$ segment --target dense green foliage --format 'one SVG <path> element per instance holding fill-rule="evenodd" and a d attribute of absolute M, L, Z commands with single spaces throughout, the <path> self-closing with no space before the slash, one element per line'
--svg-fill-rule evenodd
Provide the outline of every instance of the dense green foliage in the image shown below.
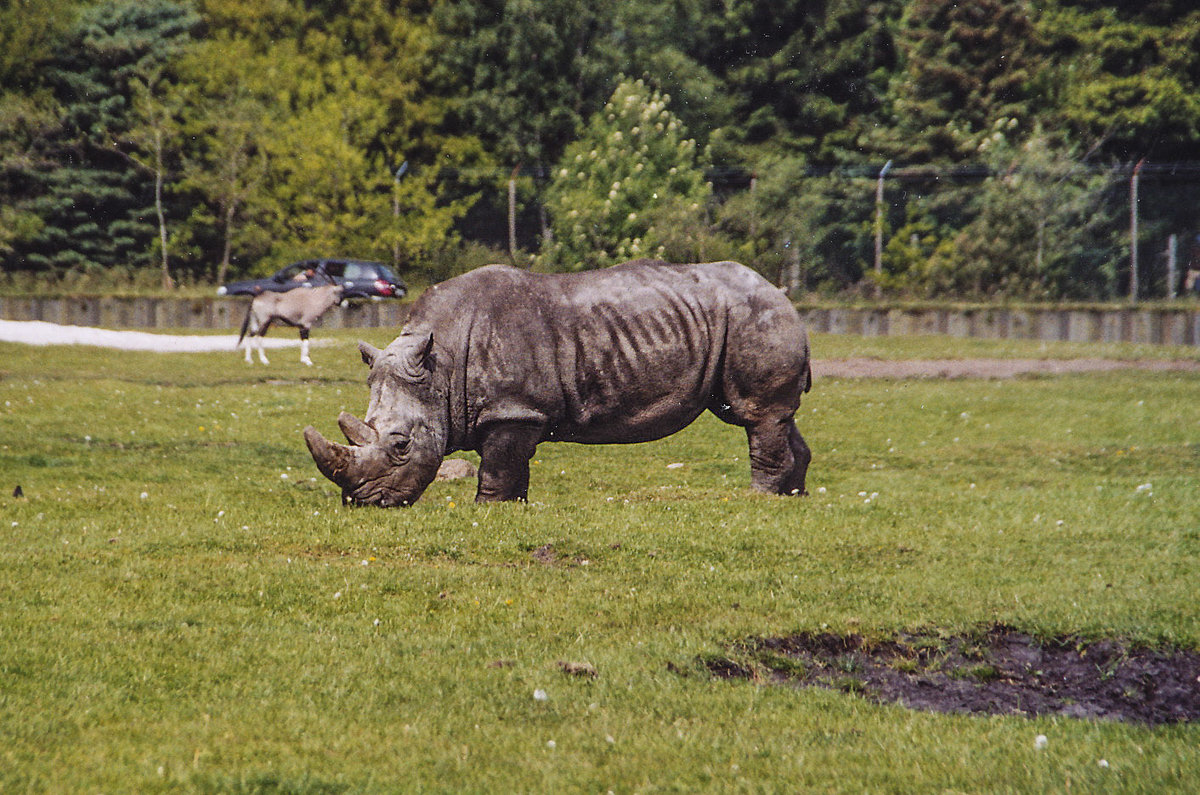
<path fill-rule="evenodd" d="M 579 140 L 570 145 L 555 170 L 547 194 L 547 207 L 554 221 L 555 243 L 546 254 L 551 263 L 567 270 L 600 267 L 646 256 L 682 261 L 704 260 L 698 253 L 680 251 L 680 230 L 702 230 L 704 209 L 711 191 L 697 162 L 696 141 L 684 137 L 682 126 L 668 108 L 669 96 L 647 89 L 641 80 L 622 82 L 601 111 L 594 115 Z"/>
<path fill-rule="evenodd" d="M 797 416 L 814 453 L 807 499 L 768 497 L 750 492 L 745 434 L 710 417 L 663 441 L 622 447 L 544 443 L 534 460 L 530 505 L 474 505 L 472 480 L 436 483 L 411 510 L 347 509 L 312 464 L 299 433 L 308 421 L 333 434 L 338 410 L 361 411 L 368 394 L 354 339 L 388 342 L 384 330 L 326 332 L 311 369 L 282 354 L 268 370 L 243 366 L 234 353 L 169 354 L 0 344 L 0 790 L 9 792 L 270 793 L 523 792 L 1190 792 L 1200 777 L 1200 725 L 1150 726 L 1062 717 L 937 715 L 876 703 L 849 693 L 714 680 L 700 663 L 749 637 L 826 631 L 880 638 L 908 628 L 959 634 L 1003 623 L 1040 637 L 1070 634 L 1200 648 L 1196 603 L 1200 534 L 1198 374 L 1134 371 L 996 381 L 929 379 L 902 382 L 820 379 Z M 816 337 L 818 356 L 1079 355 L 1132 356 L 1132 347 L 915 338 Z M 597 678 L 567 676 L 557 662 L 591 663 Z"/>
<path fill-rule="evenodd" d="M 339 3 L 286 0 L 25 0 L 0 7 L 0 254 L 6 271 L 53 276 L 154 270 L 194 282 L 269 271 L 295 256 L 340 254 L 384 259 L 435 280 L 485 256 L 465 245 L 507 250 L 512 227 L 521 252 L 551 268 L 591 267 L 620 256 L 620 241 L 673 258 L 736 256 L 789 287 L 842 290 L 868 283 L 902 294 L 1110 298 L 1130 289 L 1129 178 L 1142 159 L 1139 214 L 1140 294 L 1166 295 L 1166 240 L 1176 234 L 1180 267 L 1199 266 L 1200 14 L 1191 2 L 848 0 L 586 2 L 582 0 L 357 0 Z M 658 192 L 677 212 L 662 211 L 656 240 L 641 209 L 642 227 L 599 231 L 566 215 L 604 203 L 613 183 L 591 178 L 567 195 L 558 175 L 607 122 L 605 107 L 624 77 L 643 84 L 642 103 L 668 101 L 682 140 L 694 139 L 707 194 L 663 181 Z M 609 171 L 658 176 L 638 146 L 612 146 Z M 877 208 L 874 180 L 888 161 L 893 163 Z M 883 237 L 879 277 L 875 276 L 876 231 Z"/>

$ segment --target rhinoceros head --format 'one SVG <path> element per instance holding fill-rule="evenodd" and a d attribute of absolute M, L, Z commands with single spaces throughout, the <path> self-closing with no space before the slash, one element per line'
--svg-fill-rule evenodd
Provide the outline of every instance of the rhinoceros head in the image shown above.
<path fill-rule="evenodd" d="M 337 420 L 350 445 L 331 443 L 310 425 L 304 429 L 305 441 L 320 471 L 342 489 L 343 499 L 350 503 L 386 507 L 407 506 L 415 502 L 434 479 L 445 453 L 446 429 L 445 405 L 432 381 L 435 363 L 432 334 L 403 333 L 383 352 L 363 342 L 359 346 L 363 361 L 372 368 L 369 378 L 370 400 L 365 421 L 343 411 Z"/>

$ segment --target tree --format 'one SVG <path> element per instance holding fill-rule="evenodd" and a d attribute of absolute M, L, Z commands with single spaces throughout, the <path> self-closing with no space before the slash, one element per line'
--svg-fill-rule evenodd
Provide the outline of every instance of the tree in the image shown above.
<path fill-rule="evenodd" d="M 1027 119 L 1031 116 L 1029 88 L 1034 72 L 1034 27 L 1029 0 L 977 0 L 968 4 L 949 0 L 913 0 L 907 6 L 897 35 L 903 64 L 894 74 L 892 91 L 894 120 L 890 133 L 889 154 L 907 163 L 958 162 L 971 158 L 982 139 L 990 133 L 993 122 L 1001 118 Z"/>
<path fill-rule="evenodd" d="M 1045 41 L 1046 65 L 1047 125 L 1069 129 L 1077 139 L 1104 141 L 1100 152 L 1131 163 L 1146 155 L 1162 160 L 1193 160 L 1200 131 L 1200 15 L 1192 3 L 1176 0 L 1142 4 L 1094 3 L 1060 0 L 1038 18 L 1038 37 Z"/>
<path fill-rule="evenodd" d="M 618 60 L 607 46 L 605 34 L 612 28 L 610 4 L 579 0 L 461 0 L 435 4 L 432 18 L 441 41 L 434 55 L 438 77 L 456 88 L 447 123 L 460 124 L 483 141 L 499 162 L 509 167 L 521 165 L 532 168 L 555 162 L 581 129 L 583 120 L 611 91 Z"/>
<path fill-rule="evenodd" d="M 266 180 L 268 161 L 266 139 L 270 135 L 268 93 L 255 76 L 268 69 L 266 58 L 248 39 L 219 37 L 200 43 L 179 63 L 181 124 L 189 143 L 182 165 L 182 188 L 191 194 L 192 210 L 184 226 L 184 239 L 201 249 L 213 246 L 211 230 L 219 230 L 214 248 L 219 254 L 214 274 L 219 284 L 226 281 L 235 255 L 250 256 L 264 253 L 269 245 L 266 234 L 255 234 L 259 212 L 258 193 Z"/>
<path fill-rule="evenodd" d="M 40 219 L 39 231 L 15 247 L 10 257 L 24 266 L 57 270 L 139 266 L 148 262 L 155 229 L 146 219 L 153 214 L 147 198 L 151 191 L 148 174 L 130 168 L 128 160 L 115 144 L 136 124 L 133 108 L 133 86 L 173 60 L 187 43 L 199 19 L 186 8 L 166 0 L 138 1 L 106 2 L 87 10 L 56 48 L 43 74 L 46 85 L 60 107 L 60 122 L 52 136 L 40 141 L 39 161 L 44 164 L 32 174 L 24 205 Z"/>
<path fill-rule="evenodd" d="M 939 248 L 910 279 L 910 284 L 933 294 L 966 295 L 1003 295 L 1027 297 L 1112 297 L 1116 273 L 1098 267 L 1094 250 L 1107 248 L 1111 218 L 1102 206 L 1111 175 L 1088 168 L 1087 155 L 1075 147 L 1061 147 L 1038 126 L 1027 136 L 1019 136 L 1017 120 L 999 121 L 980 149 L 993 171 L 980 187 L 977 214 L 954 238 L 954 246 Z M 1112 261 L 1111 248 L 1102 259 Z"/>
<path fill-rule="evenodd" d="M 793 0 L 783 3 L 730 5 L 724 15 L 721 34 L 698 59 L 724 79 L 724 91 L 738 99 L 733 123 L 718 132 L 720 140 L 728 141 L 721 154 L 732 159 L 749 145 L 767 157 L 803 155 L 811 163 L 835 163 L 855 160 L 883 110 L 887 86 L 886 75 L 896 67 L 897 55 L 893 29 L 903 4 L 897 0 L 828 0 L 816 3 Z"/>
<path fill-rule="evenodd" d="M 52 58 L 55 46 L 63 35 L 76 21 L 81 10 L 91 3 L 86 0 L 21 0 L 17 2 L 6 2 L 0 12 L 0 87 L 29 89 L 37 85 L 38 74 L 42 66 Z"/>
<path fill-rule="evenodd" d="M 643 81 L 621 81 L 603 109 L 591 118 L 581 138 L 569 146 L 553 172 L 546 199 L 555 241 L 545 260 L 556 266 L 574 270 L 606 266 L 622 260 L 646 256 L 665 256 L 670 243 L 672 259 L 690 259 L 671 229 L 703 227 L 711 188 L 703 173 L 704 158 L 668 108 L 669 97 L 647 87 Z"/>
<path fill-rule="evenodd" d="M 137 78 L 131 81 L 133 127 L 123 136 L 123 140 L 113 142 L 119 148 L 123 143 L 132 149 L 125 154 L 133 163 L 154 177 L 154 205 L 158 228 L 162 284 L 164 289 L 173 289 L 174 281 L 170 270 L 167 220 L 164 199 L 164 192 L 168 171 L 168 156 L 175 151 L 178 127 L 175 117 L 177 111 L 164 96 L 164 82 L 161 71 L 145 79 Z"/>
<path fill-rule="evenodd" d="M 844 289 L 860 281 L 871 245 L 869 228 L 862 222 L 871 212 L 871 192 L 867 182 L 836 169 L 823 173 L 811 169 L 802 157 L 766 157 L 753 164 L 757 176 L 753 188 L 732 198 L 721 207 L 720 224 L 729 237 L 740 242 L 736 255 L 781 287 L 788 289 Z"/>

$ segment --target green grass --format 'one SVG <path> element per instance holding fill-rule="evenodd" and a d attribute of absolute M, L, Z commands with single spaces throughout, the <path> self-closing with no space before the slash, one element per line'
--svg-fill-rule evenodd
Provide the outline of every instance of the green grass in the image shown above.
<path fill-rule="evenodd" d="M 171 355 L 0 345 L 0 792 L 313 793 L 431 791 L 1187 792 L 1200 780 L 1200 727 L 1144 727 L 1053 718 L 943 716 L 872 704 L 854 694 L 711 680 L 699 660 L 728 654 L 741 638 L 823 630 L 883 636 L 904 628 L 968 631 L 1000 621 L 1040 635 L 1073 634 L 1200 647 L 1197 574 L 1200 569 L 1200 375 L 1130 372 L 1000 381 L 908 382 L 821 380 L 797 416 L 815 455 L 806 500 L 751 494 L 743 434 L 708 417 L 666 441 L 636 446 L 542 445 L 534 464 L 530 505 L 473 505 L 473 482 L 436 483 L 414 509 L 344 509 L 307 456 L 299 431 L 310 422 L 332 437 L 338 410 L 363 411 L 367 387 L 352 340 L 387 343 L 386 330 L 329 333 L 306 369 L 291 351 L 277 351 L 269 368 L 246 365 L 233 353 Z M 817 356 L 1129 355 L 1100 346 L 818 337 Z M 590 663 L 598 678 L 567 676 L 558 661 Z M 555 563 L 539 563 L 532 552 L 552 544 Z"/>

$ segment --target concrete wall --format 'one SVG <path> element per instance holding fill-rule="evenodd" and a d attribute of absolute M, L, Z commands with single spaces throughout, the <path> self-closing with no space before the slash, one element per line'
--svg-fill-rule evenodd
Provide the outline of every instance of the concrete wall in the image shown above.
<path fill-rule="evenodd" d="M 239 329 L 249 306 L 249 299 L 213 298 L 189 299 L 142 297 L 11 298 L 0 296 L 0 320 L 39 320 L 64 325 L 88 326 L 116 329 L 144 328 L 157 329 L 187 328 L 198 329 Z M 323 317 L 321 325 L 327 328 L 377 327 L 399 327 L 407 316 L 408 304 L 395 301 L 365 301 L 352 303 L 349 307 L 336 307 Z"/>
<path fill-rule="evenodd" d="M 811 331 L 876 336 L 927 334 L 1000 339 L 1031 339 L 1048 341 L 1123 342 L 1150 344 L 1200 345 L 1200 308 L 965 308 L 864 308 L 800 306 Z M 248 299 L 214 298 L 187 299 L 148 297 L 0 298 L 0 320 L 39 320 L 62 324 L 120 329 L 131 328 L 173 329 L 177 328 L 239 329 L 248 305 Z M 388 300 L 375 302 L 357 302 L 348 307 L 337 307 L 322 319 L 325 328 L 400 327 L 406 317 L 409 304 Z"/>
<path fill-rule="evenodd" d="M 1147 344 L 1200 345 L 1200 308 L 1174 308 L 1018 309 L 996 308 L 964 309 L 929 308 L 844 308 L 800 307 L 811 331 L 879 336 L 928 334 L 997 339 L 1028 339 L 1049 341 L 1104 342 L 1125 342 Z"/>

